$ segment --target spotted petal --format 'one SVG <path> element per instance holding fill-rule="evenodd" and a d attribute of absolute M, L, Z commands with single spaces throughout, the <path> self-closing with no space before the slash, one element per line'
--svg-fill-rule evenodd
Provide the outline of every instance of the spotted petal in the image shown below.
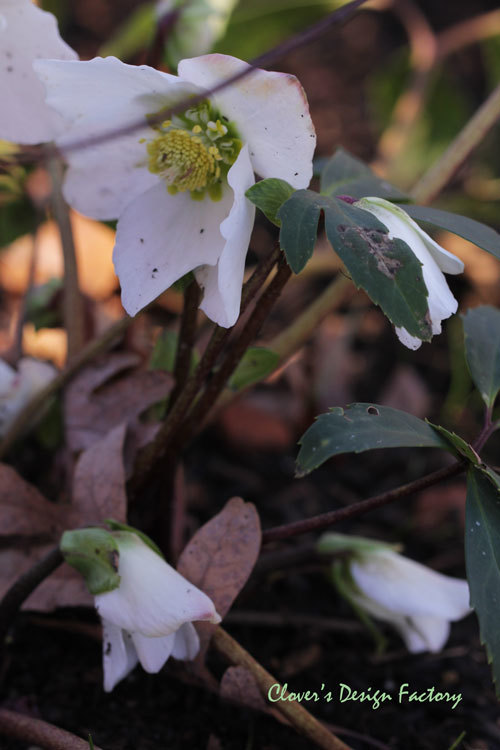
<path fill-rule="evenodd" d="M 103 619 L 102 623 L 103 631 L 103 658 L 104 680 L 104 690 L 108 692 L 112 691 L 116 684 L 129 674 L 138 662 L 138 657 L 130 635 L 108 620 Z"/>
<path fill-rule="evenodd" d="M 223 115 L 234 121 L 242 140 L 249 145 L 249 154 L 255 172 L 262 177 L 272 177 L 284 179 L 297 189 L 307 187 L 312 177 L 312 158 L 316 143 L 316 137 L 304 92 L 297 78 L 293 75 L 256 69 L 248 75 L 218 92 L 212 97 Z M 214 54 L 183 60 L 178 64 L 179 78 L 205 89 L 213 88 L 216 84 L 249 67 L 247 63 L 227 55 Z"/>

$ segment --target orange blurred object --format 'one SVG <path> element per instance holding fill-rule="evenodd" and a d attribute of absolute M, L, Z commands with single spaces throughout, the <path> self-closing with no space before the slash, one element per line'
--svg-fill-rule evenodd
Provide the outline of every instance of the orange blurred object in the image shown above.
<path fill-rule="evenodd" d="M 81 290 L 90 297 L 97 300 L 107 299 L 118 287 L 118 282 L 112 262 L 112 252 L 114 244 L 115 232 L 105 225 L 86 218 L 72 210 L 71 219 L 75 244 Z M 0 284 L 6 291 L 16 294 L 22 294 L 27 290 L 32 248 L 32 236 L 25 235 L 14 242 L 0 253 Z M 41 226 L 36 236 L 36 264 L 34 281 L 35 285 L 45 284 L 50 278 L 63 278 L 63 257 L 59 233 L 56 224 L 51 220 Z"/>

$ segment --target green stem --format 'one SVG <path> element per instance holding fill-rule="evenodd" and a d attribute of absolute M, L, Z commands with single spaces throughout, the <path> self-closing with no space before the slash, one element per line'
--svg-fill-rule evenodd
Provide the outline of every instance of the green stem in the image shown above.
<path fill-rule="evenodd" d="M 419 181 L 412 190 L 412 197 L 419 203 L 431 203 L 452 178 L 464 161 L 481 142 L 500 117 L 500 85 L 498 85 L 457 136 L 442 156 L 434 165 Z"/>

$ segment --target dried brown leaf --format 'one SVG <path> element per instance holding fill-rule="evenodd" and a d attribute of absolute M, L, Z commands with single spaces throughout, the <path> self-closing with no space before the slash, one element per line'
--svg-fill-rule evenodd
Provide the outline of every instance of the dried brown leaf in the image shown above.
<path fill-rule="evenodd" d="M 49 539 L 53 538 L 61 528 L 60 517 L 57 506 L 45 499 L 34 486 L 23 480 L 13 468 L 4 464 L 0 464 L 0 538 L 8 536 L 23 536 Z"/>
<path fill-rule="evenodd" d="M 129 353 L 113 353 L 83 370 L 72 382 L 66 390 L 65 403 L 65 418 L 67 443 L 70 450 L 74 452 L 85 450 L 115 427 L 125 421 L 134 423 L 144 410 L 167 396 L 173 381 L 168 373 L 161 371 L 138 371 L 123 375 L 118 379 L 117 375 L 139 364 L 139 356 Z"/>
<path fill-rule="evenodd" d="M 229 500 L 223 510 L 197 531 L 183 551 L 178 563 L 178 571 L 210 597 L 222 618 L 226 615 L 236 597 L 246 582 L 257 560 L 261 542 L 260 520 L 254 505 L 236 497 Z M 199 623 L 198 627 L 201 643 L 200 655 L 204 654 L 214 627 L 209 623 Z"/>
<path fill-rule="evenodd" d="M 247 706 L 255 710 L 263 711 L 267 711 L 269 707 L 266 703 L 261 693 L 258 685 L 253 675 L 245 667 L 239 666 L 232 666 L 227 669 L 222 678 L 220 685 L 220 694 L 223 699 Z"/>

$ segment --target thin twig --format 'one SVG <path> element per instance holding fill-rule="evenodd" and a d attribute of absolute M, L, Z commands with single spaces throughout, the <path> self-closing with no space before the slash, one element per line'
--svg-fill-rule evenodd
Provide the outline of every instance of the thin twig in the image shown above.
<path fill-rule="evenodd" d="M 493 10 L 458 23 L 445 30 L 438 35 L 438 60 L 441 60 L 467 46 L 500 34 L 500 10 Z"/>
<path fill-rule="evenodd" d="M 103 334 L 92 341 L 52 380 L 42 390 L 35 394 L 25 406 L 10 426 L 6 434 L 0 443 L 0 460 L 4 458 L 15 442 L 26 430 L 39 410 L 45 406 L 47 400 L 66 384 L 69 380 L 97 355 L 104 351 L 122 335 L 134 319 L 126 316 L 108 328 Z"/>
<path fill-rule="evenodd" d="M 47 722 L 0 707 L 0 733 L 27 743 L 33 744 L 46 750 L 89 750 L 89 742 L 80 738 L 76 735 Z M 101 750 L 94 742 L 94 750 Z"/>
<path fill-rule="evenodd" d="M 8 630 L 22 605 L 35 588 L 63 562 L 63 558 L 58 545 L 48 553 L 45 557 L 38 561 L 26 572 L 17 579 L 7 591 L 0 602 L 0 648 L 2 647 Z"/>
<path fill-rule="evenodd" d="M 466 159 L 481 142 L 498 120 L 500 116 L 500 85 L 498 85 L 457 136 L 442 156 L 426 174 L 420 179 L 411 192 L 415 201 L 419 203 L 430 203 L 439 194 L 452 178 Z"/>
<path fill-rule="evenodd" d="M 255 308 L 236 341 L 232 342 L 231 346 L 219 369 L 214 373 L 205 390 L 190 412 L 183 426 L 178 441 L 182 445 L 191 438 L 197 426 L 202 423 L 212 409 L 224 387 L 235 370 L 248 347 L 255 339 L 267 317 L 292 273 L 283 255 L 279 260 L 277 273 L 259 299 Z"/>
<path fill-rule="evenodd" d="M 67 338 L 67 362 L 71 362 L 84 346 L 85 336 L 85 318 L 84 301 L 79 286 L 76 253 L 70 218 L 69 208 L 64 199 L 62 192 L 62 185 L 64 177 L 62 160 L 56 157 L 49 161 L 48 166 L 52 184 L 51 201 L 52 211 L 60 234 L 64 263 L 63 317 Z"/>
<path fill-rule="evenodd" d="M 425 489 L 443 480 L 457 475 L 466 469 L 467 463 L 460 461 L 391 490 L 372 497 L 344 508 L 324 513 L 313 517 L 271 528 L 263 531 L 262 540 L 263 544 L 292 537 L 304 533 L 321 531 L 335 524 L 353 517 L 358 516 Z"/>
<path fill-rule="evenodd" d="M 331 27 L 343 23 L 353 16 L 354 12 L 368 0 L 353 0 L 335 11 L 325 18 L 251 61 L 248 67 L 241 70 L 236 74 L 221 81 L 213 87 L 199 94 L 182 99 L 178 104 L 165 108 L 160 112 L 145 119 L 143 117 L 120 127 L 100 133 L 94 136 L 67 142 L 62 150 L 64 154 L 90 147 L 131 134 L 147 126 L 153 126 L 180 113 L 250 75 L 258 68 L 263 68 L 299 48 L 308 44 L 323 34 Z M 54 157 L 61 153 L 57 147 L 48 145 L 43 148 L 34 147 L 21 151 L 14 161 L 17 163 L 30 162 Z"/>
<path fill-rule="evenodd" d="M 294 728 L 316 746 L 325 750 L 352 750 L 325 727 L 297 701 L 285 699 L 276 701 L 272 705 L 277 709 L 288 719 Z M 268 700 L 269 693 L 279 682 L 268 672 L 235 640 L 221 627 L 216 627 L 211 643 L 231 664 L 245 667 L 254 677 L 264 698 Z M 290 695 L 285 690 L 283 696 Z"/>
<path fill-rule="evenodd" d="M 201 297 L 201 290 L 194 278 L 184 292 L 184 305 L 179 332 L 177 349 L 174 370 L 175 387 L 169 399 L 169 405 L 168 410 L 170 411 L 182 390 L 189 375 L 190 371 L 193 348 L 196 336 L 196 326 L 198 314 L 198 309 Z"/>

